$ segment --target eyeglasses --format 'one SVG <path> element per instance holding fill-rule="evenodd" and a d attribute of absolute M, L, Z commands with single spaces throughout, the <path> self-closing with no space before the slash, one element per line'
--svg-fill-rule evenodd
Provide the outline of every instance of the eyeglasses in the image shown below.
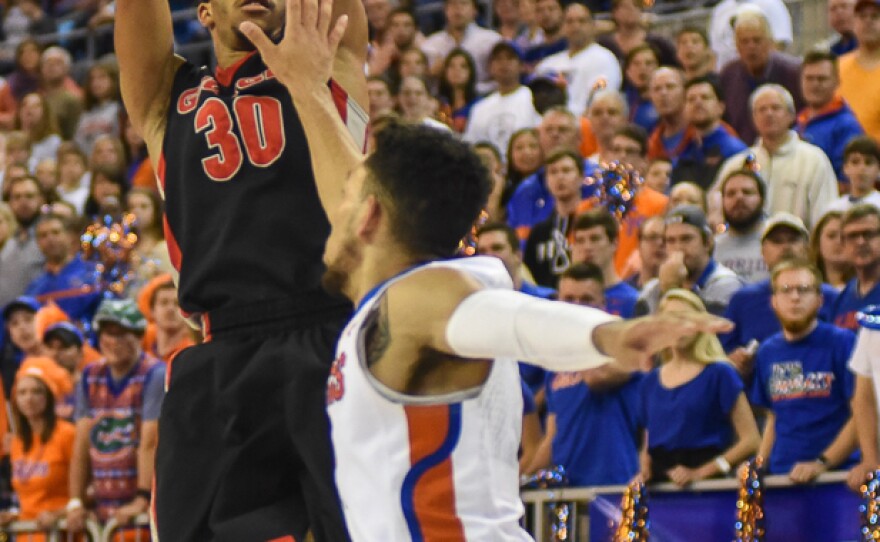
<path fill-rule="evenodd" d="M 845 232 L 842 236 L 845 243 L 854 243 L 861 239 L 869 242 L 880 236 L 880 230 L 875 229 L 873 230 L 866 230 Z"/>
<path fill-rule="evenodd" d="M 665 240 L 663 235 L 657 234 L 648 234 L 642 236 L 639 240 L 649 243 L 663 243 Z"/>
<path fill-rule="evenodd" d="M 810 294 L 816 294 L 819 290 L 817 286 L 813 285 L 782 285 L 774 288 L 774 293 L 775 293 L 787 296 L 796 291 L 799 296 L 806 296 Z"/>

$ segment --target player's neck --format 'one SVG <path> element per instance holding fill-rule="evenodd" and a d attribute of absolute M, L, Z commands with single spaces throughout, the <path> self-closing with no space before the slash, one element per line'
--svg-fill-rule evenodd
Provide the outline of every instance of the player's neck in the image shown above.
<path fill-rule="evenodd" d="M 246 58 L 249 55 L 253 53 L 253 51 L 243 50 L 235 50 L 217 44 L 215 47 L 215 53 L 217 60 L 217 66 L 222 69 L 227 69 Z"/>
<path fill-rule="evenodd" d="M 425 258 L 411 255 L 404 250 L 394 245 L 374 252 L 370 251 L 365 252 L 363 261 L 357 270 L 352 274 L 348 296 L 357 305 L 373 288 L 382 283 L 425 261 Z"/>

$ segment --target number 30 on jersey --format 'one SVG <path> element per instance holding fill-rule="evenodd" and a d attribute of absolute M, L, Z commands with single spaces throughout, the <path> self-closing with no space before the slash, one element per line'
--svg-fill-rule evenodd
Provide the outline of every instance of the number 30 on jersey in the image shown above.
<path fill-rule="evenodd" d="M 246 159 L 255 167 L 268 167 L 280 157 L 285 147 L 285 137 L 281 102 L 276 98 L 264 96 L 239 96 L 233 100 L 231 112 L 225 101 L 215 97 L 208 98 L 199 108 L 194 119 L 196 133 L 204 133 L 209 148 L 215 152 L 201 160 L 205 173 L 214 181 L 223 182 L 231 180 L 239 171 Z"/>

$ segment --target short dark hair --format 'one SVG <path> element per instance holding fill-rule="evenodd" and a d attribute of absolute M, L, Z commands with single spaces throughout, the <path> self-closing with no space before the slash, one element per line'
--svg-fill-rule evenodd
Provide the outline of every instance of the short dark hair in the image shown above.
<path fill-rule="evenodd" d="M 689 88 L 697 85 L 704 84 L 709 85 L 718 100 L 724 103 L 725 96 L 722 88 L 716 79 L 711 76 L 706 75 L 693 78 L 685 82 L 684 88 L 685 94 Z"/>
<path fill-rule="evenodd" d="M 392 17 L 401 14 L 407 15 L 417 26 L 417 22 L 413 11 L 405 6 L 398 6 L 390 11 L 386 19 L 388 21 L 390 21 Z"/>
<path fill-rule="evenodd" d="M 625 72 L 635 57 L 640 53 L 646 51 L 651 52 L 659 66 L 660 62 L 660 54 L 654 46 L 648 43 L 642 43 L 633 48 L 625 55 L 622 67 L 623 71 Z"/>
<path fill-rule="evenodd" d="M 494 232 L 503 232 L 511 248 L 515 251 L 520 251 L 520 242 L 515 230 L 505 222 L 496 221 L 494 222 L 489 222 L 480 227 L 477 232 L 477 239 L 484 234 Z"/>
<path fill-rule="evenodd" d="M 606 208 L 594 208 L 576 217 L 573 227 L 573 231 L 580 231 L 599 227 L 603 228 L 610 242 L 615 242 L 618 237 L 619 224 L 612 214 Z"/>
<path fill-rule="evenodd" d="M 570 158 L 574 161 L 579 172 L 582 176 L 584 173 L 584 169 L 583 158 L 574 150 L 565 148 L 561 148 L 556 150 L 546 157 L 544 161 L 545 166 L 553 164 L 565 158 Z"/>
<path fill-rule="evenodd" d="M 379 82 L 383 84 L 386 88 L 390 94 L 394 94 L 391 83 L 388 78 L 383 75 L 371 75 L 366 78 L 367 82 Z"/>
<path fill-rule="evenodd" d="M 565 278 L 571 279 L 577 281 L 584 281 L 591 280 L 595 281 L 604 287 L 604 275 L 602 269 L 595 264 L 583 262 L 574 264 L 569 267 L 561 274 L 560 279 Z"/>
<path fill-rule="evenodd" d="M 859 154 L 868 157 L 873 157 L 876 161 L 880 162 L 880 148 L 876 140 L 875 140 L 869 136 L 859 136 L 850 140 L 844 150 L 844 161 L 848 160 L 849 156 L 852 154 Z"/>
<path fill-rule="evenodd" d="M 644 128 L 636 124 L 629 123 L 615 131 L 614 136 L 621 136 L 631 140 L 637 142 L 640 148 L 640 155 L 644 157 L 647 153 L 648 149 L 648 135 Z"/>
<path fill-rule="evenodd" d="M 706 46 L 709 46 L 709 39 L 705 29 L 695 26 L 688 25 L 679 30 L 676 35 L 676 41 L 682 36 L 686 34 L 694 34 L 698 35 Z"/>
<path fill-rule="evenodd" d="M 838 74 L 838 61 L 837 56 L 828 50 L 820 49 L 812 49 L 803 56 L 802 67 L 823 62 L 829 62 L 832 64 L 834 73 Z"/>
<path fill-rule="evenodd" d="M 766 201 L 766 186 L 763 180 L 759 174 L 752 170 L 747 168 L 741 168 L 731 172 L 724 177 L 720 186 L 720 193 L 723 195 L 727 182 L 732 178 L 736 176 L 743 176 L 748 177 L 754 181 L 762 201 Z"/>
<path fill-rule="evenodd" d="M 456 251 L 460 242 L 471 229 L 481 210 L 485 205 L 493 183 L 481 160 L 468 144 L 456 140 L 449 134 L 428 126 L 392 124 L 377 134 L 375 151 L 364 162 L 368 174 L 365 190 L 375 189 L 377 198 L 386 203 L 394 236 L 416 256 L 452 256 Z"/>
<path fill-rule="evenodd" d="M 473 144 L 474 150 L 482 149 L 486 149 L 490 151 L 495 157 L 498 163 L 503 163 L 503 159 L 499 150 L 495 144 L 489 141 L 485 140 L 481 140 Z"/>
<path fill-rule="evenodd" d="M 866 203 L 861 203 L 855 205 L 845 212 L 842 219 L 842 228 L 853 222 L 857 221 L 870 216 L 876 216 L 880 221 L 880 210 L 872 204 Z"/>

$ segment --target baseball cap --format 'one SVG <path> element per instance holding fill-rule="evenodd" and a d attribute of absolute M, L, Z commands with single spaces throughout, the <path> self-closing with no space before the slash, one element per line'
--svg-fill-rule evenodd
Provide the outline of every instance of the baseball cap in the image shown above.
<path fill-rule="evenodd" d="M 15 376 L 15 384 L 24 376 L 30 376 L 36 378 L 45 384 L 56 399 L 56 400 L 69 394 L 73 391 L 73 382 L 71 376 L 67 371 L 51 358 L 45 357 L 26 357 L 23 361 Z"/>
<path fill-rule="evenodd" d="M 35 298 L 28 296 L 20 296 L 7 304 L 4 308 L 2 314 L 4 320 L 8 320 L 13 311 L 23 309 L 35 313 L 40 309 L 41 305 Z"/>
<path fill-rule="evenodd" d="M 694 205 L 683 204 L 676 207 L 669 211 L 665 218 L 665 224 L 686 224 L 697 228 L 704 232 L 711 233 L 711 230 L 708 225 L 705 214 L 701 208 Z"/>
<path fill-rule="evenodd" d="M 488 57 L 490 61 L 503 51 L 512 53 L 514 55 L 521 61 L 524 59 L 524 55 L 520 48 L 508 41 L 502 40 L 495 44 L 492 48 Z"/>
<path fill-rule="evenodd" d="M 800 218 L 790 213 L 784 212 L 777 212 L 769 218 L 765 224 L 761 237 L 762 243 L 766 237 L 774 230 L 781 227 L 786 227 L 796 231 L 805 237 L 809 237 L 809 232 Z"/>
<path fill-rule="evenodd" d="M 854 7 L 854 13 L 865 7 L 869 7 L 871 6 L 880 8 L 880 0 L 858 0 Z"/>
<path fill-rule="evenodd" d="M 133 300 L 127 299 L 105 299 L 100 305 L 93 320 L 93 326 L 100 330 L 101 323 L 114 323 L 128 330 L 139 333 L 143 332 L 146 328 L 147 322 L 145 318 Z"/>
<path fill-rule="evenodd" d="M 563 75 L 555 71 L 544 71 L 546 72 L 536 73 L 531 75 L 526 78 L 525 84 L 530 88 L 544 84 L 561 89 L 566 89 L 567 85 L 567 82 Z"/>
<path fill-rule="evenodd" d="M 80 348 L 84 342 L 82 334 L 78 328 L 69 322 L 59 322 L 48 327 L 43 336 L 43 342 L 46 343 L 53 339 L 59 340 L 66 346 L 75 345 Z"/>

